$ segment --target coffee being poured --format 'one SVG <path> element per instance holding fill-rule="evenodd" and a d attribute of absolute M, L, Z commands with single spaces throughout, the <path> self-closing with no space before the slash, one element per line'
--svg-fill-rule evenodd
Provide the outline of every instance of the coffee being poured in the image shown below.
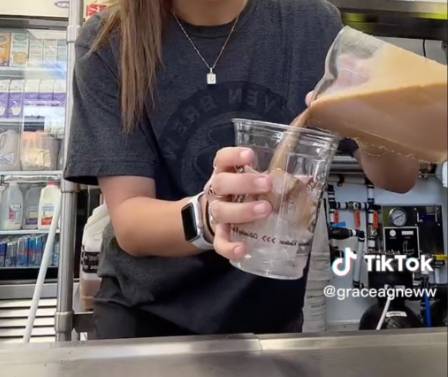
<path fill-rule="evenodd" d="M 312 104 L 292 125 L 298 127 L 309 126 L 324 129 L 345 137 L 356 140 L 364 151 L 379 155 L 385 151 L 403 155 L 427 162 L 440 163 L 447 160 L 447 67 L 436 62 L 349 28 L 345 27 L 339 34 L 329 51 L 326 62 L 326 73 L 315 89 Z M 283 142 L 271 164 L 271 168 L 275 169 L 295 140 L 290 139 Z"/>
<path fill-rule="evenodd" d="M 269 218 L 251 223 L 232 225 L 231 241 L 243 241 L 247 244 L 249 253 L 243 260 L 232 262 L 235 266 L 245 271 L 264 276 L 283 279 L 301 278 L 308 259 L 314 233 L 319 204 L 339 136 L 355 139 L 363 151 L 380 155 L 383 151 L 391 152 L 430 162 L 440 162 L 447 159 L 447 90 L 446 67 L 346 27 L 338 35 L 327 56 L 325 75 L 315 89 L 313 100 L 308 110 L 303 113 L 288 127 L 247 120 L 235 120 L 237 145 L 253 148 L 256 155 L 256 166 L 243 168 L 246 172 L 270 174 L 274 183 L 272 192 L 266 195 L 238 197 L 238 201 L 266 200 L 271 203 L 273 211 Z M 320 128 L 331 133 L 321 134 L 312 128 Z"/>

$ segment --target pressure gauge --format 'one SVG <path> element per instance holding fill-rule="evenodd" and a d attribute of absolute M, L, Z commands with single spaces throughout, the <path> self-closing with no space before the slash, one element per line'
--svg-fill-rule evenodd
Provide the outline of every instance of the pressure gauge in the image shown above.
<path fill-rule="evenodd" d="M 399 208 L 396 208 L 391 210 L 389 214 L 389 218 L 391 222 L 394 226 L 401 227 L 406 225 L 408 219 L 407 218 L 407 214 L 403 209 Z"/>

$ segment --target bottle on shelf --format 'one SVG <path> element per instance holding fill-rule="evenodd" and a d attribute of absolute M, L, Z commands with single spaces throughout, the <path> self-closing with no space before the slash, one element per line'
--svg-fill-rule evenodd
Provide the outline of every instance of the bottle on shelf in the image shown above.
<path fill-rule="evenodd" d="M 0 206 L 0 230 L 18 230 L 22 227 L 23 211 L 23 195 L 17 183 L 12 181 L 3 192 L 2 194 Z"/>
<path fill-rule="evenodd" d="M 47 186 L 42 189 L 40 196 L 39 204 L 38 223 L 38 229 L 43 230 L 49 230 L 54 214 L 55 210 L 57 204 L 60 199 L 61 193 L 59 188 L 57 182 L 49 181 Z"/>
<path fill-rule="evenodd" d="M 24 199 L 23 229 L 28 230 L 36 230 L 38 227 L 39 203 L 42 188 L 38 185 L 31 185 L 25 194 Z"/>

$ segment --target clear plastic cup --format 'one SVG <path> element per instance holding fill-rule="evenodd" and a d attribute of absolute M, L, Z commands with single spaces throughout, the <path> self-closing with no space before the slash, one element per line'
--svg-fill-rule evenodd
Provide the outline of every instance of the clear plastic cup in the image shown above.
<path fill-rule="evenodd" d="M 240 202 L 266 199 L 273 205 L 273 212 L 268 218 L 245 224 L 236 224 L 231 227 L 231 241 L 242 241 L 248 246 L 248 254 L 241 260 L 231 262 L 234 266 L 244 271 L 261 276 L 279 279 L 298 279 L 302 277 L 311 249 L 321 196 L 325 187 L 332 159 L 337 149 L 339 137 L 323 131 L 307 128 L 301 128 L 252 120 L 234 119 L 237 146 L 250 147 L 256 155 L 254 166 L 240 167 L 241 172 L 256 172 L 273 175 L 273 191 L 267 195 L 251 195 L 235 197 L 234 201 Z"/>

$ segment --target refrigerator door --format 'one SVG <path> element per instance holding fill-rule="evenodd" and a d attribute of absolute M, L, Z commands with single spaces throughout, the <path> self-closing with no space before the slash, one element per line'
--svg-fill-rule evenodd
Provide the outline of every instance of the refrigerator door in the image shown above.
<path fill-rule="evenodd" d="M 61 148 L 63 144 L 65 121 L 67 57 L 66 30 L 11 28 L 2 27 L 2 22 L 0 17 L 0 192 L 4 193 L 0 207 L 0 281 L 28 281 L 36 278 L 46 240 L 48 230 L 38 224 L 40 212 L 45 210 L 40 208 L 40 190 L 47 185 L 48 180 L 59 181 L 61 177 Z M 5 202 L 7 189 L 13 182 L 17 183 L 23 197 L 10 204 Z M 59 253 L 59 242 L 57 237 L 47 278 L 56 278 Z M 10 213 L 11 204 L 15 209 L 18 217 L 22 218 L 20 227 L 5 226 L 4 215 Z M 51 208 L 47 207 L 45 212 L 51 217 Z"/>
<path fill-rule="evenodd" d="M 0 29 L 0 53 L 0 132 L 13 131 L 19 134 L 20 144 L 15 152 L 15 157 L 19 156 L 20 165 L 15 164 L 10 168 L 6 165 L 8 160 L 4 158 L 3 171 L 17 170 L 26 171 L 51 171 L 60 170 L 59 156 L 60 148 L 64 134 L 66 86 L 67 46 L 64 31 L 53 30 L 21 29 Z"/>

